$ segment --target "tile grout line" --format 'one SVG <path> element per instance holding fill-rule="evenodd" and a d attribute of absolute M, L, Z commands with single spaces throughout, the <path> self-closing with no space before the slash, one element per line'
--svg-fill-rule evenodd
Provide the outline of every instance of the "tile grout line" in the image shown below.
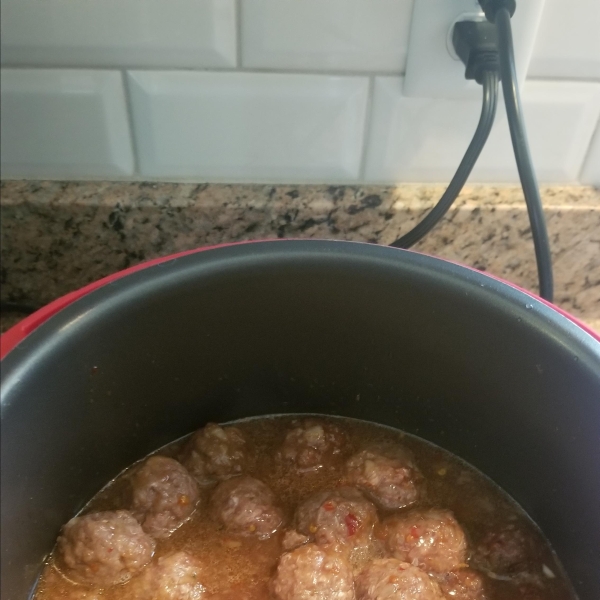
<path fill-rule="evenodd" d="M 139 176 L 141 175 L 140 170 L 138 150 L 137 144 L 135 139 L 134 128 L 133 109 L 130 86 L 127 70 L 121 69 L 121 74 L 125 97 L 129 128 L 129 136 L 132 149 L 134 164 L 134 172 L 133 177 Z"/>
<path fill-rule="evenodd" d="M 361 155 L 358 179 L 359 183 L 364 184 L 365 180 L 368 147 L 369 147 L 371 129 L 373 112 L 374 100 L 375 77 L 370 75 L 368 82 L 368 93 L 363 126 L 363 137 L 361 149 Z"/>
<path fill-rule="evenodd" d="M 235 20 L 236 32 L 236 58 L 237 70 L 243 70 L 242 59 L 242 0 L 235 0 L 235 6 L 236 16 Z"/>
<path fill-rule="evenodd" d="M 32 63 L 27 64 L 5 63 L 0 65 L 1 70 L 39 70 L 126 71 L 133 70 L 140 71 L 167 72 L 180 71 L 201 73 L 205 72 L 230 74 L 235 72 L 255 74 L 296 75 L 309 75 L 343 77 L 391 77 L 404 78 L 406 72 L 393 70 L 328 69 L 306 68 L 243 67 L 242 62 L 241 33 L 241 18 L 236 24 L 237 46 L 236 51 L 236 60 L 239 64 L 234 67 L 225 65 L 215 66 L 204 66 L 200 65 L 192 66 L 147 66 L 131 64 L 121 65 L 63 65 Z M 585 84 L 596 85 L 600 84 L 600 78 L 557 78 L 536 76 L 527 78 L 527 82 L 558 83 L 567 85 L 576 84 Z M 243 0 L 235 0 L 241 8 Z M 463 99 L 470 99 L 465 96 Z"/>
<path fill-rule="evenodd" d="M 236 51 L 236 60 L 241 64 L 235 67 L 223 65 L 219 66 L 141 66 L 132 64 L 128 65 L 64 65 L 42 64 L 2 64 L 0 68 L 4 70 L 70 70 L 93 71 L 127 71 L 131 70 L 147 72 L 172 72 L 215 73 L 230 74 L 239 73 L 285 75 L 308 75 L 328 77 L 391 77 L 404 78 L 405 74 L 403 71 L 384 70 L 360 70 L 295 68 L 245 67 L 241 65 L 242 56 L 241 41 L 241 22 Z M 557 83 L 567 85 L 574 84 L 600 84 L 600 78 L 584 78 L 576 79 L 541 77 L 528 77 L 527 82 Z M 242 0 L 236 0 L 241 6 Z M 472 99 L 465 96 L 464 100 Z"/>
<path fill-rule="evenodd" d="M 127 176 L 115 174 L 108 176 L 103 175 L 93 176 L 59 175 L 53 176 L 46 173 L 33 176 L 29 176 L 6 174 L 2 176 L 2 182 L 11 181 L 62 181 L 67 180 L 82 183 L 100 183 L 108 181 L 118 183 L 146 183 L 187 185 L 191 184 L 208 183 L 213 185 L 304 186 L 332 185 L 347 186 L 354 186 L 358 185 L 396 188 L 406 186 L 441 186 L 442 192 L 448 185 L 448 180 L 417 180 L 413 179 L 399 180 L 388 180 L 378 179 L 362 182 L 357 179 L 339 178 L 314 178 L 296 179 L 260 178 L 254 179 L 206 176 L 202 177 L 192 176 L 154 176 L 138 172 L 133 175 Z M 476 188 L 491 187 L 505 189 L 514 188 L 521 191 L 519 179 L 509 181 L 471 181 L 465 187 Z M 598 190 L 597 186 L 576 180 L 567 182 L 541 181 L 539 185 L 543 188 L 562 187 L 568 187 Z M 600 204 L 576 207 L 577 210 L 600 210 Z M 555 205 L 549 204 L 547 208 L 551 208 Z"/>
<path fill-rule="evenodd" d="M 215 66 L 209 67 L 198 66 L 194 67 L 187 66 L 170 67 L 158 66 L 154 67 L 129 65 L 114 65 L 70 66 L 44 65 L 29 64 L 27 65 L 1 65 L 2 70 L 42 70 L 119 71 L 166 72 L 220 73 L 227 74 L 239 73 L 285 75 L 308 75 L 328 77 L 366 77 L 377 76 L 402 78 L 405 73 L 393 71 L 380 71 L 376 70 L 370 71 L 333 69 L 329 70 L 307 69 L 278 69 L 272 68 Z M 570 83 L 570 79 L 563 82 Z M 240 59 L 242 53 L 240 48 Z"/>

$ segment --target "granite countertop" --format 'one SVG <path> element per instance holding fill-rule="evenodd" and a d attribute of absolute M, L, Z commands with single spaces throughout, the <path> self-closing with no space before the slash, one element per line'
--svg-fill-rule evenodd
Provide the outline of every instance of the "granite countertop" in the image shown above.
<path fill-rule="evenodd" d="M 365 241 L 388 244 L 410 229 L 437 200 L 445 187 L 434 185 L 369 186 L 281 185 L 245 185 L 99 182 L 7 181 L 1 183 L 2 302 L 40 306 L 65 293 L 118 270 L 155 257 L 205 245 L 241 240 L 276 238 L 323 238 Z M 537 290 L 537 277 L 528 218 L 519 187 L 476 186 L 465 189 L 442 223 L 414 248 L 419 251 L 443 257 L 498 275 L 533 291 Z M 583 187 L 545 187 L 542 191 L 554 259 L 557 304 L 600 331 L 600 190 Z M 20 313 L 4 311 L 2 326 L 21 317 Z"/>

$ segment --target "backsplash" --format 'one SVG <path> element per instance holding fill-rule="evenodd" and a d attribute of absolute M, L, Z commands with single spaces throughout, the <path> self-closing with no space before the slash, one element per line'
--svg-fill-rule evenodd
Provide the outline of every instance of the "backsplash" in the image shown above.
<path fill-rule="evenodd" d="M 2 76 L 2 178 L 154 180 L 232 182 L 351 183 L 445 182 L 452 176 L 477 124 L 480 99 L 453 100 L 407 97 L 402 92 L 413 4 L 410 0 L 5 0 L 1 2 Z M 532 151 L 540 181 L 547 183 L 583 183 L 600 185 L 600 36 L 596 33 L 600 17 L 599 0 L 546 0 L 523 95 Z M 504 110 L 500 107 L 497 123 L 471 179 L 475 182 L 518 182 Z"/>

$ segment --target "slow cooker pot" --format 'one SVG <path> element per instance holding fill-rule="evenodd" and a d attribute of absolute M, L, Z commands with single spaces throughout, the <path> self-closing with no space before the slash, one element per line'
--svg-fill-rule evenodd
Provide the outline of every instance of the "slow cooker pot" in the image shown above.
<path fill-rule="evenodd" d="M 443 446 L 478 467 L 511 494 L 540 526 L 556 550 L 582 599 L 600 599 L 600 341 L 541 300 L 478 272 L 423 255 L 366 244 L 320 241 L 279 241 L 228 246 L 170 259 L 113 279 L 60 310 L 9 351 L 2 362 L 1 599 L 15 600 L 27 597 L 62 524 L 119 471 L 152 450 L 212 420 L 223 421 L 270 413 L 319 412 L 365 419 L 397 427 Z"/>

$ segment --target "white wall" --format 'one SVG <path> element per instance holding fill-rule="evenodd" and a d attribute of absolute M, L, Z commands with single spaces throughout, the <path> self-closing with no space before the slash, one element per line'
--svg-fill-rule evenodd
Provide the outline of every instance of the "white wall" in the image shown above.
<path fill-rule="evenodd" d="M 146 179 L 247 182 L 355 182 L 446 181 L 454 171 L 468 143 L 479 115 L 479 102 L 407 98 L 401 93 L 414 0 L 46 0 L 1 0 L 2 113 L 1 160 L 3 178 Z M 600 184 L 600 132 L 594 136 L 600 112 L 600 2 L 596 0 L 547 0 L 523 96 L 532 149 L 541 182 L 580 182 Z M 472 180 L 485 182 L 517 182 L 503 109 Z"/>

